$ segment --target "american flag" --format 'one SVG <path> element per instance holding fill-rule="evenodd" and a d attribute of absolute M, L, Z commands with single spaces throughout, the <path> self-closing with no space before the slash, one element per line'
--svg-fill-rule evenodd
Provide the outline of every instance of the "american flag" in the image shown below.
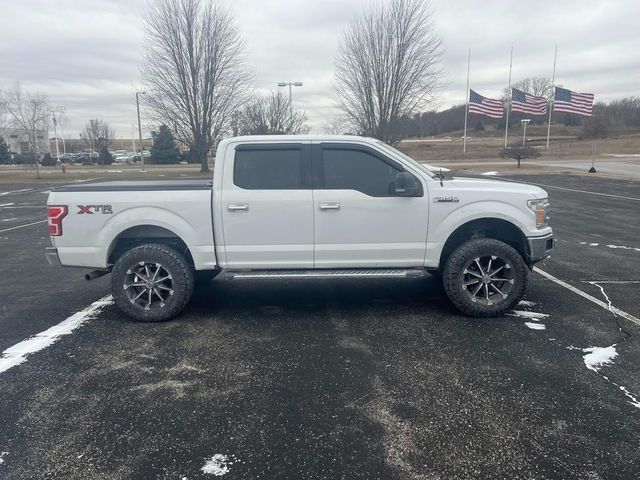
<path fill-rule="evenodd" d="M 469 98 L 469 113 L 474 113 L 484 115 L 493 118 L 503 118 L 503 105 L 501 100 L 496 100 L 481 96 L 476 92 L 470 89 Z"/>
<path fill-rule="evenodd" d="M 543 97 L 535 96 L 515 88 L 512 88 L 512 95 L 511 110 L 515 112 L 519 112 L 534 115 L 542 115 L 546 114 L 547 100 Z"/>
<path fill-rule="evenodd" d="M 582 93 L 574 92 L 564 88 L 556 87 L 555 92 L 554 107 L 554 111 L 561 112 L 574 113 L 585 116 L 591 116 L 592 114 L 594 95 L 593 93 Z"/>

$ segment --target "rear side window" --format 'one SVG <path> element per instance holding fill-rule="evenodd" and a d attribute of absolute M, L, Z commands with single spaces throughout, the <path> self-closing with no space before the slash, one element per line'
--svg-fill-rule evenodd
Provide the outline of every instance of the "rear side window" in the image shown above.
<path fill-rule="evenodd" d="M 309 188 L 308 174 L 303 163 L 302 149 L 298 148 L 284 148 L 254 148 L 246 149 L 240 148 L 236 150 L 233 176 L 235 185 L 241 188 L 253 190 L 298 189 L 304 189 Z"/>
<path fill-rule="evenodd" d="M 385 162 L 379 158 L 365 151 L 355 149 L 323 148 L 322 153 L 322 165 L 324 173 L 324 189 L 350 189 L 359 191 L 368 195 L 378 197 L 391 196 L 396 176 L 400 170 Z"/>

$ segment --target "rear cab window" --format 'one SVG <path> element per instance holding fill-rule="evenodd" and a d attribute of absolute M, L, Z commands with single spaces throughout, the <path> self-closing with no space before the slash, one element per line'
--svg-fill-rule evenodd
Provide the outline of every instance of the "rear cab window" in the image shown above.
<path fill-rule="evenodd" d="M 248 145 L 238 145 L 235 152 L 233 172 L 233 184 L 240 188 L 250 190 L 278 190 L 311 189 L 310 151 L 308 145 L 298 144 L 280 144 Z"/>

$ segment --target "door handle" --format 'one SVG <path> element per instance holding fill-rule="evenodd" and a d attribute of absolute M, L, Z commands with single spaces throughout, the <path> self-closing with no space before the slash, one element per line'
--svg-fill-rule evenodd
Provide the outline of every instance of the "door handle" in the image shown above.
<path fill-rule="evenodd" d="M 340 210 L 341 204 L 336 202 L 331 202 L 333 203 L 320 203 L 320 210 Z"/>
<path fill-rule="evenodd" d="M 248 203 L 231 203 L 227 205 L 227 209 L 230 211 L 248 211 L 249 207 Z"/>

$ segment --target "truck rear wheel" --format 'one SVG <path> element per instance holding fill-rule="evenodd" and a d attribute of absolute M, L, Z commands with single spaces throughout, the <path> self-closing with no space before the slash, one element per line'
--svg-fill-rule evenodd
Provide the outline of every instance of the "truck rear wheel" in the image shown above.
<path fill-rule="evenodd" d="M 137 321 L 150 322 L 164 321 L 172 318 L 182 310 L 191 298 L 194 286 L 194 277 L 192 267 L 183 255 L 171 247 L 160 244 L 149 244 L 136 247 L 126 252 L 117 260 L 112 271 L 111 284 L 112 295 L 116 304 L 123 312 Z"/>
<path fill-rule="evenodd" d="M 513 308 L 524 294 L 527 286 L 528 274 L 527 266 L 519 253 L 509 245 L 494 239 L 482 238 L 472 240 L 457 248 L 448 258 L 443 274 L 443 284 L 447 295 L 454 305 L 465 314 L 477 317 L 489 317 L 498 316 Z"/>

